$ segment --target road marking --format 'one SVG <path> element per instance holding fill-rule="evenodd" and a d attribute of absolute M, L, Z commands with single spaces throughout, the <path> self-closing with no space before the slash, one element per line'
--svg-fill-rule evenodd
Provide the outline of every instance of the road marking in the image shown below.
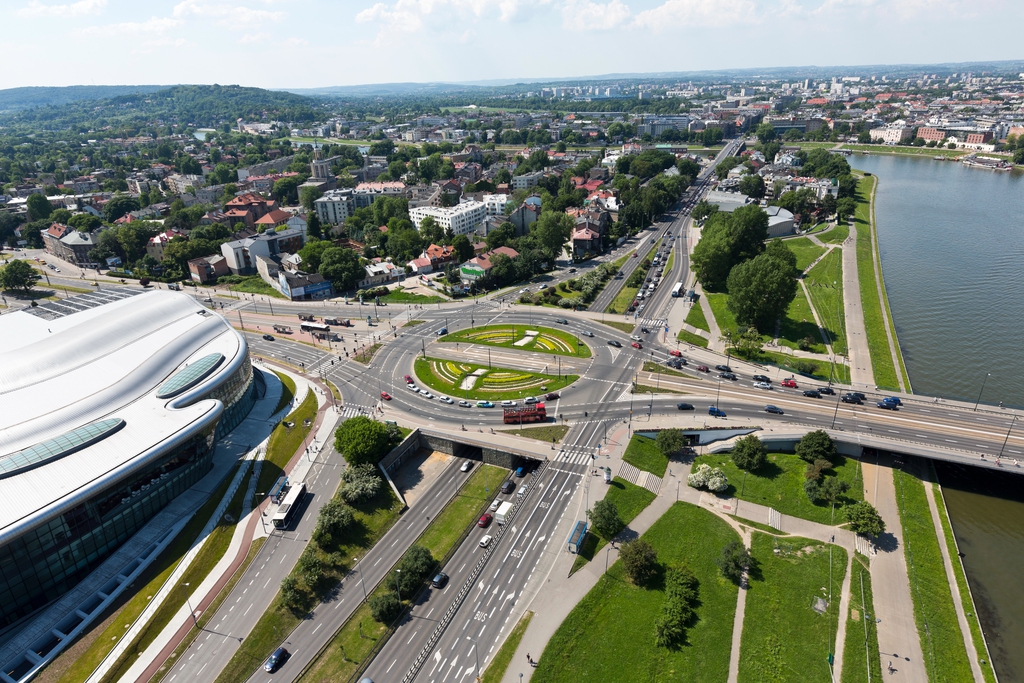
<path fill-rule="evenodd" d="M 391 669 L 397 661 L 397 657 L 391 664 L 388 668 L 385 673 L 389 673 Z"/>
<path fill-rule="evenodd" d="M 315 634 L 323 624 L 323 622 L 322 622 L 320 623 L 319 623 L 312 633 L 313 634 Z"/>
<path fill-rule="evenodd" d="M 343 598 L 335 605 L 335 609 L 337 609 L 345 600 L 345 598 Z"/>
<path fill-rule="evenodd" d="M 407 645 L 411 643 L 414 638 L 418 633 L 418 631 L 415 631 L 410 637 L 408 641 L 407 640 Z"/>
<path fill-rule="evenodd" d="M 958 443 L 954 440 L 948 439 L 945 439 L 946 442 L 954 443 Z"/>

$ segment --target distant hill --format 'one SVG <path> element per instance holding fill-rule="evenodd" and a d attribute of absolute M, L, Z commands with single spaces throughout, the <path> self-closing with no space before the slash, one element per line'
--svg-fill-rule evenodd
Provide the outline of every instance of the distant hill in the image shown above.
<path fill-rule="evenodd" d="M 163 85 L 77 85 L 62 87 L 21 87 L 0 90 L 0 111 L 9 111 L 49 105 L 56 106 L 84 100 L 93 100 L 113 97 L 120 95 L 140 93 L 150 93 L 168 87 Z"/>
<path fill-rule="evenodd" d="M 480 87 L 469 84 L 443 83 L 445 82 L 419 83 L 404 82 L 398 83 L 373 84 L 345 86 L 328 86 L 316 88 L 287 88 L 282 91 L 296 94 L 323 98 L 416 96 L 421 95 L 427 96 L 441 94 L 464 93 L 478 91 Z"/>

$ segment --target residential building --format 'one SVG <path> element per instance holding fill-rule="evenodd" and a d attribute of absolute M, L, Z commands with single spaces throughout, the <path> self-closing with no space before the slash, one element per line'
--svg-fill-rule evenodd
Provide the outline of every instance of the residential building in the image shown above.
<path fill-rule="evenodd" d="M 291 213 L 278 209 L 274 209 L 257 219 L 256 224 L 257 229 L 267 229 L 276 228 L 284 224 L 293 217 Z"/>
<path fill-rule="evenodd" d="M 371 206 L 378 197 L 396 197 L 407 198 L 407 186 L 402 181 L 390 181 L 386 182 L 364 182 L 357 184 L 352 193 L 356 208 L 362 208 Z"/>
<path fill-rule="evenodd" d="M 227 264 L 227 259 L 222 255 L 217 254 L 190 260 L 187 263 L 192 281 L 203 284 L 214 282 L 221 276 L 230 274 L 231 272 Z"/>
<path fill-rule="evenodd" d="M 246 193 L 229 200 L 224 206 L 224 215 L 230 227 L 243 222 L 248 228 L 254 228 L 257 220 L 269 212 L 278 208 L 276 201 L 269 200 L 255 193 Z"/>
<path fill-rule="evenodd" d="M 509 202 L 509 196 L 501 194 L 485 194 L 480 198 L 485 207 L 487 216 L 504 216 L 506 206 Z"/>
<path fill-rule="evenodd" d="M 422 257 L 411 260 L 407 264 L 413 273 L 421 275 L 431 273 L 434 269 L 430 259 Z"/>
<path fill-rule="evenodd" d="M 231 273 L 238 275 L 251 275 L 256 273 L 256 256 L 268 257 L 285 253 L 297 253 L 305 243 L 304 235 L 300 231 L 288 229 L 278 232 L 265 232 L 252 237 L 248 237 L 221 244 L 221 252 L 226 260 Z"/>
<path fill-rule="evenodd" d="M 92 261 L 89 254 L 98 244 L 97 235 L 87 232 L 82 232 L 61 224 L 54 223 L 43 235 L 44 245 L 48 253 L 69 263 L 85 268 L 95 268 L 99 265 Z"/>
<path fill-rule="evenodd" d="M 571 238 L 573 257 L 577 259 L 592 256 L 601 253 L 601 235 L 595 230 L 585 224 L 581 225 L 577 225 L 574 229 Z"/>
<path fill-rule="evenodd" d="M 397 280 L 404 273 L 391 262 L 384 261 L 379 263 L 372 263 L 364 266 L 365 274 L 364 279 L 359 282 L 358 287 L 363 289 L 380 286 Z"/>
<path fill-rule="evenodd" d="M 872 142 L 882 142 L 886 144 L 893 145 L 902 143 L 911 140 L 914 129 L 907 125 L 905 121 L 899 120 L 881 127 L 872 129 L 869 132 Z"/>
<path fill-rule="evenodd" d="M 180 237 L 187 240 L 187 235 L 178 228 L 171 228 L 160 233 L 149 239 L 146 246 L 146 254 L 158 261 L 162 261 L 164 257 L 164 251 L 167 244 L 175 237 Z"/>
<path fill-rule="evenodd" d="M 479 280 L 487 276 L 493 265 L 492 260 L 495 255 L 502 254 L 512 259 L 518 258 L 518 252 L 512 248 L 503 246 L 489 252 L 480 255 L 461 264 L 460 269 L 460 274 L 462 279 L 472 282 Z"/>
<path fill-rule="evenodd" d="M 352 189 L 344 188 L 329 191 L 315 201 L 314 205 L 319 219 L 322 224 L 338 225 L 354 214 L 356 207 Z"/>
<path fill-rule="evenodd" d="M 333 287 L 331 282 L 318 273 L 308 273 L 301 271 L 291 271 L 281 268 L 278 273 L 279 290 L 292 301 L 312 301 L 325 299 L 333 297 Z"/>
<path fill-rule="evenodd" d="M 487 208 L 482 202 L 468 201 L 453 207 L 444 208 L 428 206 L 418 207 L 410 210 L 410 218 L 418 230 L 423 219 L 428 216 L 432 216 L 438 225 L 456 235 L 472 233 L 487 217 Z"/>
<path fill-rule="evenodd" d="M 544 171 L 535 171 L 512 177 L 512 186 L 513 190 L 527 189 L 531 187 L 535 187 L 539 183 L 540 179 L 544 177 L 545 173 Z"/>
<path fill-rule="evenodd" d="M 169 190 L 169 191 L 175 194 L 182 194 L 187 192 L 189 188 L 199 188 L 206 184 L 203 176 L 194 174 L 172 174 L 163 179 Z"/>

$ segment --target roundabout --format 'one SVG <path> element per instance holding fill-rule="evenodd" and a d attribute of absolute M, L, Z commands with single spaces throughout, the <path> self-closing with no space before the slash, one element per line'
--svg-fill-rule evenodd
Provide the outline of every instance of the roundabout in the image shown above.
<path fill-rule="evenodd" d="M 582 358 L 591 358 L 591 349 L 575 334 L 566 331 L 535 325 L 500 324 L 475 327 L 447 334 L 438 340 L 444 342 L 467 343 Z"/>

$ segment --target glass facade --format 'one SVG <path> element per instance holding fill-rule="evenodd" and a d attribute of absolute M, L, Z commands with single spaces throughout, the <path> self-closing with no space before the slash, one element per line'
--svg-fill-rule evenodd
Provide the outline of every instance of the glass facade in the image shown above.
<path fill-rule="evenodd" d="M 28 615 L 59 597 L 89 574 L 172 500 L 199 481 L 210 469 L 216 440 L 236 427 L 246 416 L 255 402 L 257 393 L 250 361 L 247 353 L 240 367 L 197 401 L 213 398 L 221 400 L 225 407 L 218 422 L 193 436 L 142 473 L 96 493 L 91 499 L 71 510 L 27 532 L 0 548 L 0 630 Z"/>

